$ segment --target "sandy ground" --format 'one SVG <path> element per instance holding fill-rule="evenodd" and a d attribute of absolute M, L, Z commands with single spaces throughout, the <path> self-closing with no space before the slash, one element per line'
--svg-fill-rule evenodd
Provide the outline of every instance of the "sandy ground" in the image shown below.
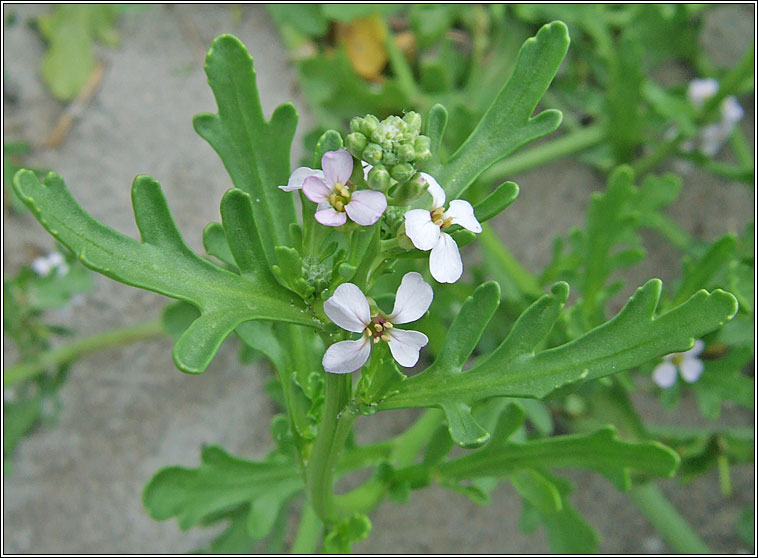
<path fill-rule="evenodd" d="M 234 342 L 226 342 L 204 376 L 183 376 L 171 363 L 171 342 L 160 340 L 104 352 L 75 365 L 61 395 L 63 407 L 57 426 L 38 430 L 21 444 L 15 459 L 14 474 L 4 480 L 4 553 L 172 553 L 189 551 L 208 540 L 214 531 L 195 529 L 183 534 L 173 521 L 158 523 L 147 517 L 140 500 L 141 488 L 159 467 L 175 464 L 196 465 L 202 443 L 217 443 L 239 456 L 261 457 L 271 445 L 268 423 L 272 408 L 262 391 L 268 370 L 239 367 Z M 216 109 L 202 69 L 202 52 L 219 33 L 232 32 L 244 41 L 255 59 L 264 110 L 268 113 L 280 102 L 293 100 L 301 113 L 301 134 L 311 123 L 275 29 L 262 6 L 244 6 L 238 21 L 227 6 L 185 6 L 170 8 L 159 6 L 121 20 L 122 46 L 100 51 L 107 68 L 100 91 L 59 149 L 35 151 L 29 163 L 57 170 L 87 211 L 119 231 L 137 236 L 128 194 L 133 176 L 145 172 L 160 180 L 178 225 L 193 248 L 202 252 L 201 229 L 207 222 L 218 219 L 218 200 L 231 183 L 213 150 L 192 131 L 192 115 Z M 408 505 L 384 504 L 373 517 L 373 533 L 356 551 L 386 553 L 531 553 L 548 551 L 543 533 L 527 536 L 519 531 L 520 502 L 512 487 L 499 487 L 491 507 L 478 507 L 461 496 L 434 487 L 414 494 Z M 534 271 L 548 261 L 553 237 L 582 222 L 589 193 L 603 187 L 597 175 L 584 167 L 565 161 L 514 178 L 522 187 L 516 210 L 508 210 L 495 225 L 514 253 Z M 44 7 L 4 5 L 4 15 L 15 10 L 21 21 L 4 32 L 4 76 L 17 102 L 5 101 L 5 140 L 24 139 L 39 145 L 49 132 L 62 108 L 44 90 L 38 70 L 43 44 L 23 22 Z M 752 466 L 734 469 L 735 495 L 725 500 L 718 493 L 718 478 L 711 473 L 684 487 L 672 480 L 661 485 L 714 550 L 732 553 L 742 548 L 731 527 L 743 506 L 753 501 L 754 481 Z M 611 553 L 661 552 L 666 548 L 630 502 L 599 475 L 573 473 L 579 487 L 573 501 L 602 534 L 601 551 Z M 684 191 L 672 214 L 682 226 L 707 238 L 739 230 L 753 215 L 754 195 L 747 188 L 698 173 L 686 174 Z M 93 294 L 69 317 L 71 326 L 83 337 L 116 327 L 156 318 L 165 299 L 98 276 Z M 53 247 L 53 241 L 30 215 L 6 214 L 3 235 L 6 274 Z M 754 35 L 749 6 L 720 8 L 710 20 L 708 38 L 722 63 L 733 61 Z M 677 268 L 672 252 L 650 236 L 650 260 L 629 275 L 630 289 L 652 276 L 675 277 Z M 413 413 L 395 412 L 359 420 L 360 435 L 377 439 L 403 430 Z M 686 399 L 675 413 L 661 411 L 652 401 L 638 401 L 646 414 L 664 422 L 702 423 L 692 400 Z M 751 413 L 726 408 L 722 424 L 753 424 Z M 751 126 L 754 111 L 748 107 L 745 126 Z M 300 155 L 301 140 L 296 137 L 293 158 Z"/>

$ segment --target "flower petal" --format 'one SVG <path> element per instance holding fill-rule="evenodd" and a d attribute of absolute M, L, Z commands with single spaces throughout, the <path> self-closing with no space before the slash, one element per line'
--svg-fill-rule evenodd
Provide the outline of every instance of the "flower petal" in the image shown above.
<path fill-rule="evenodd" d="M 316 203 L 322 203 L 327 202 L 328 197 L 331 193 L 331 189 L 324 181 L 324 180 L 315 176 L 311 176 L 304 179 L 302 188 L 303 192 L 308 199 Z"/>
<path fill-rule="evenodd" d="M 698 380 L 704 370 L 704 364 L 700 359 L 694 358 L 685 358 L 679 365 L 681 375 L 684 380 L 689 383 L 692 383 Z"/>
<path fill-rule="evenodd" d="M 331 297 L 324 304 L 324 311 L 331 320 L 340 327 L 351 332 L 362 332 L 371 320 L 369 304 L 365 296 L 360 289 L 355 284 L 349 283 L 345 283 L 338 286 Z"/>
<path fill-rule="evenodd" d="M 343 374 L 353 372 L 361 368 L 367 361 L 370 355 L 371 349 L 371 345 L 368 336 L 363 336 L 361 339 L 353 341 L 352 340 L 340 341 L 330 346 L 326 351 L 323 357 L 322 364 L 325 370 L 330 373 Z"/>
<path fill-rule="evenodd" d="M 429 261 L 431 274 L 439 283 L 454 283 L 461 277 L 463 269 L 462 262 L 458 247 L 453 238 L 446 233 L 441 233 L 440 237 L 431 252 Z"/>
<path fill-rule="evenodd" d="M 432 222 L 430 211 L 422 209 L 414 209 L 406 212 L 404 217 L 406 233 L 416 248 L 423 251 L 431 250 L 435 245 L 439 239 L 441 232 L 440 227 Z"/>
<path fill-rule="evenodd" d="M 428 309 L 433 299 L 433 291 L 431 286 L 425 282 L 422 276 L 416 272 L 408 272 L 403 278 L 397 292 L 395 302 L 392 313 L 388 318 L 393 324 L 403 324 L 415 321 L 422 317 Z"/>
<path fill-rule="evenodd" d="M 673 386 L 676 381 L 677 373 L 675 365 L 669 362 L 663 362 L 654 369 L 652 377 L 654 382 L 661 388 L 669 388 Z"/>
<path fill-rule="evenodd" d="M 380 219 L 387 207 L 387 201 L 385 195 L 380 192 L 368 190 L 361 190 L 353 193 L 350 202 L 346 204 L 345 209 L 349 217 L 355 222 L 361 225 L 366 226 L 372 225 Z"/>
<path fill-rule="evenodd" d="M 345 184 L 348 182 L 353 170 L 353 162 L 352 155 L 344 149 L 335 151 L 331 151 L 324 154 L 322 158 L 322 167 L 324 171 L 325 179 L 326 183 L 331 187 L 338 183 Z"/>
<path fill-rule="evenodd" d="M 361 161 L 362 166 L 364 174 L 364 180 L 368 180 L 368 175 L 371 170 L 373 166 L 364 161 Z"/>
<path fill-rule="evenodd" d="M 440 208 L 444 206 L 446 200 L 446 196 L 444 190 L 437 181 L 436 179 L 427 173 L 421 172 L 421 176 L 428 184 L 427 192 L 431 195 L 433 202 L 432 209 Z"/>
<path fill-rule="evenodd" d="M 412 367 L 418 362 L 420 349 L 428 344 L 428 338 L 425 334 L 412 330 L 391 329 L 388 333 L 390 340 L 388 344 L 393 357 L 402 367 Z"/>
<path fill-rule="evenodd" d="M 343 212 L 338 212 L 329 205 L 325 208 L 317 211 L 314 216 L 318 222 L 326 226 L 340 226 L 345 224 L 347 220 L 347 215 Z"/>
<path fill-rule="evenodd" d="M 449 208 L 444 214 L 445 217 L 452 217 L 452 223 L 459 225 L 475 233 L 481 233 L 482 229 L 481 225 L 475 217 L 473 208 L 469 202 L 464 200 L 454 200 L 449 203 Z"/>
<path fill-rule="evenodd" d="M 306 178 L 314 176 L 323 180 L 324 178 L 324 174 L 322 170 L 318 169 L 313 169 L 306 167 L 299 167 L 292 173 L 286 186 L 282 185 L 277 187 L 285 191 L 291 191 L 301 189 Z"/>
<path fill-rule="evenodd" d="M 702 340 L 698 339 L 694 343 L 692 348 L 685 352 L 681 353 L 683 357 L 693 357 L 701 354 L 705 347 L 705 343 Z"/>

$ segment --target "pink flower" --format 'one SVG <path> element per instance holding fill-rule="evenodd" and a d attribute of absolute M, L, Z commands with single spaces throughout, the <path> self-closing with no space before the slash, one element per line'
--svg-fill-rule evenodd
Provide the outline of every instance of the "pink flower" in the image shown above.
<path fill-rule="evenodd" d="M 327 372 L 340 374 L 353 372 L 359 369 L 368 361 L 372 345 L 382 341 L 387 342 L 393 358 L 403 367 L 412 367 L 417 363 L 420 349 L 428 343 L 428 337 L 419 331 L 396 329 L 394 325 L 412 322 L 422 317 L 429 307 L 433 298 L 432 288 L 425 282 L 419 273 L 411 272 L 405 275 L 397 292 L 393 312 L 387 317 L 380 312 L 371 317 L 369 302 L 366 297 L 357 286 L 351 283 L 344 283 L 337 288 L 332 296 L 324 303 L 324 311 L 333 322 L 345 330 L 362 334 L 361 339 L 340 341 L 330 346 L 324 354 L 322 365 Z"/>
<path fill-rule="evenodd" d="M 463 268 L 458 246 L 450 235 L 442 231 L 455 223 L 475 233 L 479 233 L 483 230 L 475 216 L 472 205 L 464 200 L 454 200 L 450 202 L 448 210 L 444 211 L 445 192 L 435 179 L 426 173 L 420 173 L 429 184 L 427 192 L 433 197 L 432 210 L 414 209 L 405 213 L 405 225 L 406 233 L 416 248 L 423 251 L 431 251 L 429 262 L 432 276 L 440 283 L 454 283 L 461 277 Z"/>
<path fill-rule="evenodd" d="M 322 159 L 323 171 L 301 167 L 295 170 L 286 186 L 279 186 L 281 190 L 290 191 L 301 188 L 308 199 L 319 204 L 315 216 L 318 222 L 327 226 L 339 226 L 345 224 L 348 216 L 357 224 L 367 226 L 376 223 L 382 216 L 387 206 L 387 202 L 383 193 L 370 190 L 356 191 L 348 181 L 353 171 L 353 158 L 345 149 L 325 153 Z"/>
<path fill-rule="evenodd" d="M 653 372 L 653 380 L 660 388 L 670 388 L 675 384 L 677 376 L 677 367 L 682 377 L 686 382 L 691 383 L 696 382 L 704 370 L 704 363 L 697 357 L 703 350 L 706 344 L 701 340 L 697 340 L 691 349 L 685 352 L 669 354 L 663 357 L 663 362 L 656 367 Z"/>

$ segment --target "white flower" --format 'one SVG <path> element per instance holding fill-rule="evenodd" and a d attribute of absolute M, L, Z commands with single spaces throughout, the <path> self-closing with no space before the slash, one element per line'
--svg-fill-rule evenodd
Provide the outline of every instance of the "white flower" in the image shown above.
<path fill-rule="evenodd" d="M 475 233 L 479 233 L 483 230 L 475 216 L 473 208 L 470 203 L 464 200 L 454 200 L 450 202 L 448 210 L 444 211 L 445 197 L 444 190 L 433 177 L 425 173 L 421 173 L 422 178 L 429 183 L 428 191 L 433 198 L 432 210 L 414 209 L 405 213 L 405 230 L 415 247 L 423 251 L 430 251 L 430 270 L 433 277 L 440 283 L 453 283 L 461 277 L 463 268 L 458 246 L 450 235 L 442 231 L 455 223 Z"/>
<path fill-rule="evenodd" d="M 744 111 L 734 96 L 728 96 L 721 101 L 720 110 L 721 117 L 720 121 L 704 126 L 701 130 L 699 136 L 699 150 L 704 154 L 710 156 L 716 155 L 727 140 L 736 125 L 744 116 Z M 718 92 L 719 84 L 715 79 L 708 78 L 706 79 L 694 79 L 689 84 L 687 92 L 688 101 L 697 109 L 702 109 L 706 102 Z M 685 143 L 681 146 L 683 151 L 688 152 L 694 150 L 694 145 Z"/>
<path fill-rule="evenodd" d="M 372 225 L 380 219 L 387 206 L 387 202 L 383 193 L 370 190 L 354 191 L 348 181 L 353 171 L 353 158 L 345 149 L 325 153 L 322 159 L 323 171 L 302 167 L 293 172 L 286 186 L 278 186 L 285 191 L 301 189 L 308 199 L 319 204 L 314 218 L 320 223 L 327 226 L 339 226 L 345 224 L 348 216 L 355 222 L 365 226 Z"/>
<path fill-rule="evenodd" d="M 690 81 L 687 92 L 688 99 L 694 107 L 700 109 L 705 103 L 709 99 L 717 93 L 719 86 L 718 81 L 712 78 L 708 78 L 702 79 L 698 78 Z"/>
<path fill-rule="evenodd" d="M 54 270 L 59 277 L 67 274 L 69 270 L 69 267 L 64 258 L 63 255 L 58 252 L 51 252 L 45 256 L 37 258 L 32 262 L 31 267 L 36 274 L 43 277 L 48 277 Z"/>
<path fill-rule="evenodd" d="M 653 372 L 653 380 L 660 388 L 670 388 L 675 384 L 677 376 L 677 367 L 682 377 L 686 382 L 691 383 L 697 381 L 704 369 L 704 363 L 697 357 L 703 350 L 706 344 L 701 340 L 697 340 L 691 349 L 685 352 L 669 354 L 663 357 L 663 362 L 656 367 Z"/>
<path fill-rule="evenodd" d="M 423 279 L 419 273 L 411 272 L 405 275 L 397 292 L 393 312 L 387 316 L 380 313 L 372 316 L 367 298 L 355 284 L 345 283 L 337 287 L 334 293 L 324 304 L 324 311 L 333 322 L 345 330 L 362 334 L 361 339 L 340 341 L 330 346 L 325 353 L 322 362 L 324 368 L 327 372 L 340 374 L 353 372 L 359 369 L 368 361 L 372 345 L 382 341 L 387 342 L 393 358 L 403 367 L 412 367 L 417 363 L 420 349 L 428 343 L 428 337 L 419 331 L 397 329 L 393 325 L 413 322 L 422 317 L 429 307 L 433 298 L 432 288 Z"/>

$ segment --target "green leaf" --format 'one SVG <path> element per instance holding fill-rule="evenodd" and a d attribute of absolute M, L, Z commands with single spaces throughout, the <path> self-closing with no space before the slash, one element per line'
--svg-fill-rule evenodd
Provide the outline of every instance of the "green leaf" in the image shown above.
<path fill-rule="evenodd" d="M 196 553 L 205 554 L 250 554 L 254 552 L 255 548 L 255 542 L 248 533 L 247 526 L 247 522 L 248 512 L 243 505 L 229 515 L 231 520 L 227 528 L 210 542 L 207 547 L 198 550 Z"/>
<path fill-rule="evenodd" d="M 561 495 L 557 487 L 544 476 L 537 471 L 532 469 L 525 469 L 509 475 L 509 479 L 514 487 L 522 497 L 542 513 L 554 513 L 559 512 L 562 508 L 562 500 Z"/>
<path fill-rule="evenodd" d="M 697 398 L 699 407 L 704 415 L 713 419 L 718 418 L 722 401 L 733 401 L 743 407 L 750 409 L 754 408 L 755 383 L 753 379 L 743 374 L 742 369 L 753 359 L 753 350 L 749 346 L 731 350 L 727 355 L 718 360 L 709 360 L 704 362 L 705 368 L 701 376 L 692 386 Z"/>
<path fill-rule="evenodd" d="M 555 467 L 590 469 L 603 474 L 620 490 L 628 490 L 631 486 L 630 472 L 663 477 L 672 477 L 679 463 L 679 457 L 674 451 L 657 442 L 627 442 L 619 440 L 614 427 L 609 426 L 590 434 L 566 435 L 520 443 L 513 442 L 499 443 L 495 440 L 486 446 L 463 457 L 440 464 L 437 469 L 444 478 L 459 480 L 508 475 L 525 469 Z"/>
<path fill-rule="evenodd" d="M 207 225 L 203 231 L 203 246 L 208 254 L 215 257 L 225 264 L 231 271 L 239 273 L 237 267 L 227 241 L 226 234 L 223 227 L 220 223 L 212 222 Z"/>
<path fill-rule="evenodd" d="M 187 329 L 201 314 L 194 305 L 180 301 L 165 305 L 161 318 L 165 330 L 174 341 L 178 340 Z"/>
<path fill-rule="evenodd" d="M 336 525 L 328 532 L 324 538 L 322 552 L 326 554 L 345 554 L 350 553 L 352 544 L 366 538 L 370 533 L 372 526 L 370 519 L 365 515 L 357 513 Z"/>
<path fill-rule="evenodd" d="M 710 246 L 704 255 L 694 262 L 690 259 L 685 260 L 682 281 L 671 304 L 678 304 L 690 297 L 699 289 L 711 286 L 710 282 L 716 275 L 734 256 L 736 248 L 736 237 L 729 235 L 720 239 Z"/>
<path fill-rule="evenodd" d="M 543 473 L 546 479 L 559 489 L 561 496 L 561 510 L 551 513 L 537 511 L 547 532 L 549 546 L 552 552 L 558 554 L 582 554 L 586 555 L 593 554 L 597 551 L 598 535 L 592 527 L 573 507 L 568 498 L 572 490 L 571 484 L 566 480 Z"/>
<path fill-rule="evenodd" d="M 202 452 L 202 462 L 199 468 L 170 467 L 160 470 L 148 483 L 143 492 L 143 503 L 152 518 L 161 521 L 175 517 L 183 530 L 213 518 L 217 514 L 241 505 L 248 509 L 247 532 L 254 539 L 264 538 L 270 531 L 281 507 L 292 497 L 303 489 L 303 482 L 294 464 L 278 462 L 255 462 L 231 456 L 218 446 L 206 446 Z"/>
<path fill-rule="evenodd" d="M 290 245 L 289 224 L 295 222 L 295 207 L 292 195 L 281 191 L 276 187 L 287 183 L 289 175 L 289 153 L 297 122 L 297 113 L 293 104 L 287 103 L 278 106 L 268 121 L 264 117 L 257 88 L 252 58 L 242 43 L 233 35 L 222 35 L 214 39 L 206 57 L 205 70 L 218 106 L 218 114 L 199 113 L 194 120 L 195 131 L 213 147 L 221 158 L 235 186 L 251 196 L 254 222 L 269 264 L 275 263 L 273 251 L 276 245 Z"/>
<path fill-rule="evenodd" d="M 642 125 L 644 121 L 641 109 L 641 92 L 644 76 L 642 59 L 643 51 L 642 44 L 626 36 L 622 36 L 613 49 L 609 61 L 610 77 L 606 99 L 607 128 L 608 132 L 606 136 L 610 143 L 617 163 L 629 163 L 636 154 L 636 150 L 642 139 Z"/>
<path fill-rule="evenodd" d="M 14 188 L 25 203 L 49 232 L 77 255 L 84 265 L 120 282 L 153 291 L 195 305 L 201 313 L 174 346 L 174 361 L 180 370 L 191 373 L 203 372 L 224 339 L 240 324 L 250 320 L 261 319 L 303 324 L 318 327 L 318 321 L 307 312 L 301 302 L 276 283 L 265 279 L 266 273 L 248 268 L 246 277 L 222 269 L 197 255 L 185 244 L 171 216 L 159 184 L 152 178 L 142 175 L 135 179 L 132 190 L 135 218 L 142 237 L 142 243 L 123 235 L 95 220 L 78 205 L 59 176 L 51 172 L 42 185 L 31 171 L 21 170 L 14 178 Z M 234 219 L 251 216 L 244 211 L 245 196 L 240 193 L 231 193 L 225 204 L 234 203 L 240 212 L 226 217 L 229 227 L 240 225 Z M 247 252 L 237 249 L 237 254 L 247 265 L 251 260 Z M 255 223 L 251 219 L 241 225 L 255 232 Z M 239 237 L 234 242 L 242 242 L 245 237 Z M 248 277 L 258 278 L 254 283 Z"/>
<path fill-rule="evenodd" d="M 516 397 L 545 398 L 560 388 L 564 389 L 571 384 L 598 378 L 628 369 L 664 355 L 689 349 L 696 339 L 715 329 L 734 316 L 737 309 L 736 299 L 728 293 L 718 290 L 713 292 L 699 291 L 683 304 L 655 318 L 654 313 L 661 293 L 661 282 L 654 278 L 638 290 L 616 317 L 575 340 L 554 348 L 539 350 L 537 346 L 552 328 L 568 295 L 568 286 L 562 283 L 554 286 L 552 295 L 545 295 L 533 303 L 516 322 L 508 336 L 495 351 L 479 360 L 469 371 L 462 372 L 460 355 L 468 353 L 453 351 L 442 364 L 437 361 L 424 371 L 402 382 L 398 387 L 398 392 L 380 404 L 379 409 L 414 407 L 439 407 L 452 414 L 456 424 L 467 426 L 462 432 L 468 434 L 472 431 L 470 421 L 460 415 L 476 403 L 494 397 Z M 485 309 L 479 308 L 480 317 L 470 318 L 473 324 L 464 329 L 452 326 L 446 343 L 455 348 L 462 341 L 468 350 L 486 324 Z M 473 438 L 456 438 L 456 432 L 450 431 L 457 443 L 467 445 Z M 468 330 L 468 336 L 461 335 Z"/>
<path fill-rule="evenodd" d="M 744 542 L 750 546 L 748 547 L 752 550 L 755 544 L 755 511 L 753 506 L 746 506 L 741 512 L 736 524 L 737 533 Z"/>
<path fill-rule="evenodd" d="M 561 120 L 561 113 L 556 110 L 547 110 L 534 117 L 530 116 L 555 75 L 567 51 L 570 40 L 566 26 L 561 22 L 554 22 L 542 27 L 535 37 L 528 39 L 522 46 L 513 73 L 473 132 L 445 164 L 439 167 L 430 167 L 429 173 L 444 187 L 448 200 L 457 199 L 478 176 L 492 165 L 525 144 L 556 130 Z"/>
<path fill-rule="evenodd" d="M 42 398 L 40 395 L 26 399 L 23 399 L 16 402 L 6 402 L 3 407 L 3 445 L 4 463 L 13 453 L 18 442 L 36 425 L 40 418 Z"/>
<path fill-rule="evenodd" d="M 519 186 L 513 182 L 509 181 L 500 185 L 483 200 L 474 207 L 474 212 L 477 219 L 480 223 L 484 222 L 496 216 L 514 202 L 519 192 Z"/>

